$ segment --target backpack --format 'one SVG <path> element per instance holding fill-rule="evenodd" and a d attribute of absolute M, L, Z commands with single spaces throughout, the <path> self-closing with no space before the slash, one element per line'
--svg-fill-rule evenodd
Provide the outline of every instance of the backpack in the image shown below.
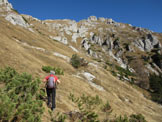
<path fill-rule="evenodd" d="M 47 88 L 51 89 L 56 87 L 56 83 L 54 81 L 54 77 L 50 76 L 48 79 L 47 84 Z"/>

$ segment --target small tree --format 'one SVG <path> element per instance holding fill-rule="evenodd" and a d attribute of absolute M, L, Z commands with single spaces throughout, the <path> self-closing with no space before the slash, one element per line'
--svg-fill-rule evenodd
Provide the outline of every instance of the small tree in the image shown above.
<path fill-rule="evenodd" d="M 81 66 L 87 66 L 88 64 L 88 63 L 84 58 L 80 58 L 77 54 L 73 54 L 71 59 L 70 62 L 74 68 L 79 68 Z"/>
<path fill-rule="evenodd" d="M 73 54 L 71 59 L 70 62 L 74 68 L 79 68 L 81 65 L 81 61 L 80 57 L 76 54 Z"/>

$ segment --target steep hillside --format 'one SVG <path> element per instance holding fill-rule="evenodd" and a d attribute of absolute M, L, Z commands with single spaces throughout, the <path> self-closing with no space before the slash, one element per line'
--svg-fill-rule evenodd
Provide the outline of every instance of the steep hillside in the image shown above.
<path fill-rule="evenodd" d="M 66 113 L 77 110 L 76 104 L 75 106 L 69 98 L 70 92 L 79 97 L 83 94 L 94 96 L 98 95 L 105 103 L 108 100 L 113 110 L 110 116 L 112 118 L 116 115 L 121 115 L 142 114 L 148 122 L 158 122 L 162 121 L 162 106 L 150 100 L 150 96 L 147 90 L 150 88 L 149 79 L 149 75 L 153 73 L 159 76 L 162 72 L 162 58 L 156 56 L 161 56 L 162 52 L 161 48 L 162 40 L 162 34 L 152 32 L 152 31 L 122 23 L 117 23 L 111 19 L 101 18 L 97 18 L 93 16 L 89 17 L 87 20 L 83 20 L 78 23 L 72 20 L 46 20 L 42 21 L 28 15 L 22 15 L 16 12 L 6 0 L 0 0 L 0 58 L 0 69 L 9 66 L 15 68 L 19 73 L 23 72 L 27 72 L 42 79 L 48 74 L 42 71 L 42 66 L 46 66 L 59 67 L 64 71 L 64 75 L 60 75 L 58 76 L 62 83 L 58 87 L 57 91 L 56 102 L 57 107 L 55 113 L 60 112 Z M 84 58 L 88 65 L 75 69 L 70 63 L 70 59 L 74 53 L 80 57 Z M 50 116 L 48 112 L 49 109 L 46 105 L 44 100 L 44 113 L 42 117 L 42 121 L 50 121 Z M 0 83 L 0 88 L 4 87 L 4 83 Z M 101 113 L 99 113 L 101 119 L 105 116 Z M 43 82 L 40 87 L 44 88 Z"/>

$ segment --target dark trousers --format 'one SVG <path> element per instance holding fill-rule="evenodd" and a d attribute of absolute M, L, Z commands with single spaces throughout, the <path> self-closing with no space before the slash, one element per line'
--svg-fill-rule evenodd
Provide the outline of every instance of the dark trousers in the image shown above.
<path fill-rule="evenodd" d="M 55 102 L 56 93 L 56 89 L 55 88 L 51 89 L 46 88 L 48 100 L 48 104 L 47 102 L 48 106 L 51 102 L 51 97 L 52 99 L 52 109 L 54 109 L 56 107 Z"/>

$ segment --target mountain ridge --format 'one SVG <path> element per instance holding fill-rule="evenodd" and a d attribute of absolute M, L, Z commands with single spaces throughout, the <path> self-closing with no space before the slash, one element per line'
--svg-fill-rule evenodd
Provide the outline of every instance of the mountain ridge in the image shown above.
<path fill-rule="evenodd" d="M 145 98 L 142 93 L 132 87 L 128 82 L 133 82 L 132 79 L 135 76 L 123 76 L 115 68 L 119 66 L 136 74 L 137 79 L 134 79 L 134 83 L 145 89 L 149 88 L 148 74 L 155 73 L 158 75 L 161 73 L 161 58 L 158 63 L 151 57 L 155 55 L 151 50 L 158 49 L 157 53 L 161 54 L 162 35 L 142 28 L 132 26 L 128 24 L 119 23 L 115 22 L 111 19 L 102 18 L 98 19 L 94 16 L 89 17 L 88 20 L 83 20 L 78 23 L 72 20 L 54 20 L 50 21 L 48 20 L 42 21 L 27 15 L 21 15 L 12 10 L 0 17 L 0 33 L 1 37 L 0 41 L 1 43 L 0 56 L 3 57 L 0 61 L 0 67 L 10 66 L 15 68 L 20 72 L 24 71 L 32 74 L 35 76 L 39 76 L 43 79 L 46 74 L 41 69 L 42 66 L 49 65 L 57 67 L 61 67 L 64 71 L 64 76 L 59 76 L 63 83 L 59 86 L 57 99 L 58 109 L 57 111 L 65 111 L 74 110 L 75 108 L 68 99 L 68 93 L 75 92 L 79 96 L 81 91 L 86 94 L 96 94 L 105 100 L 109 100 L 115 113 L 112 114 L 121 114 L 142 113 L 148 121 L 162 121 L 161 113 L 162 111 L 161 106 Z M 86 60 L 88 62 L 88 66 L 77 69 L 73 68 L 70 63 L 70 58 L 75 53 Z M 94 84 L 97 84 L 102 87 L 104 91 L 98 89 Z M 111 71 L 115 71 L 117 76 L 112 76 Z M 43 119 L 49 121 L 49 119 L 44 114 Z M 141 81 L 145 79 L 148 81 Z M 47 107 L 46 109 L 46 115 L 47 113 Z"/>

